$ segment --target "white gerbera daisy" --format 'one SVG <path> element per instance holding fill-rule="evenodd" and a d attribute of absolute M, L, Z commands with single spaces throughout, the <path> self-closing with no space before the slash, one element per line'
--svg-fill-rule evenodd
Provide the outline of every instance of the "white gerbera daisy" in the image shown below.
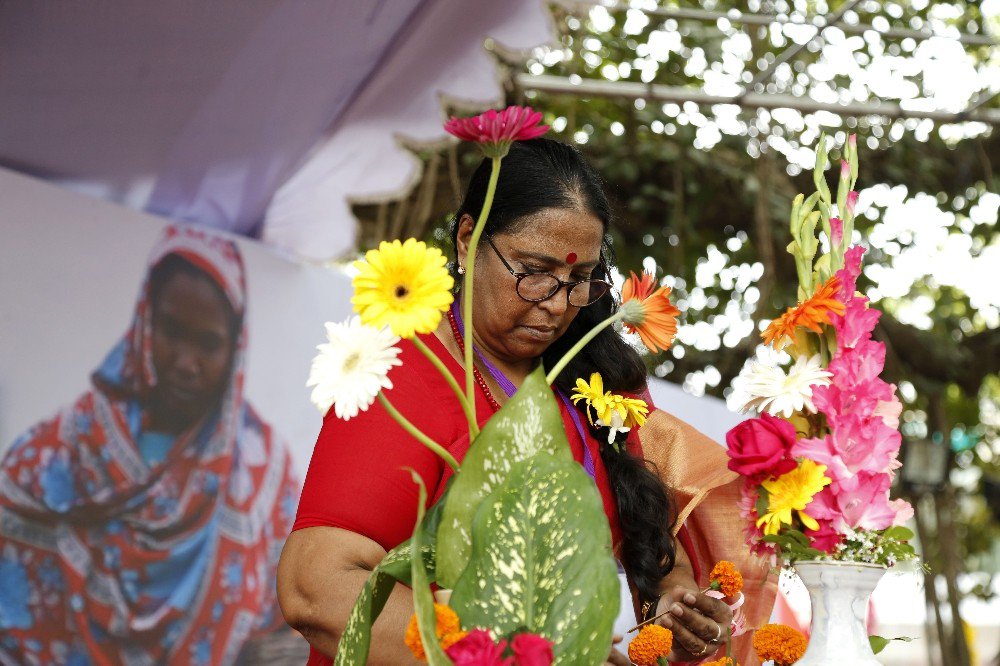
<path fill-rule="evenodd" d="M 402 365 L 397 357 L 401 350 L 394 346 L 400 339 L 387 328 L 377 329 L 363 324 L 357 315 L 346 322 L 338 323 L 329 322 L 325 324 L 328 342 L 317 346 L 319 353 L 314 357 L 306 387 L 313 386 L 311 401 L 325 414 L 333 405 L 337 417 L 347 420 L 368 409 L 383 388 L 393 388 L 387 374 L 393 366 Z"/>
<path fill-rule="evenodd" d="M 787 373 L 780 367 L 754 360 L 742 371 L 738 380 L 740 390 L 749 396 L 739 411 L 754 410 L 788 418 L 794 413 L 803 411 L 816 412 L 812 399 L 813 387 L 830 385 L 832 374 L 822 367 L 821 358 L 818 354 L 808 358 L 804 356 L 799 357 Z"/>

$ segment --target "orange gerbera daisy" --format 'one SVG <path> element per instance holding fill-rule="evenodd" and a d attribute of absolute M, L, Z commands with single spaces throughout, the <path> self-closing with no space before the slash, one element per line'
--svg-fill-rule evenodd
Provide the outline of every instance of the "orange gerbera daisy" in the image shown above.
<path fill-rule="evenodd" d="M 801 326 L 820 334 L 823 324 L 831 324 L 830 313 L 844 315 L 845 305 L 835 298 L 841 287 L 839 278 L 834 276 L 818 288 L 812 296 L 794 307 L 790 307 L 779 318 L 773 319 L 762 335 L 764 343 L 778 349 L 783 347 L 786 339 L 794 339 L 795 330 Z"/>
<path fill-rule="evenodd" d="M 742 591 L 743 583 L 743 577 L 732 562 L 721 560 L 713 568 L 710 575 L 710 587 L 721 592 L 727 597 L 734 597 Z"/>
<path fill-rule="evenodd" d="M 681 312 L 668 300 L 672 289 L 668 287 L 656 288 L 655 276 L 650 273 L 644 273 L 641 279 L 633 272 L 623 286 L 622 293 L 623 306 L 627 311 L 624 321 L 626 331 L 638 333 L 644 345 L 653 352 L 663 351 L 670 347 L 677 332 L 676 318 Z"/>
<path fill-rule="evenodd" d="M 671 652 L 673 639 L 673 635 L 671 631 L 659 625 L 649 624 L 642 627 L 637 637 L 632 640 L 628 648 L 628 655 L 631 661 L 638 666 L 657 666 L 660 658 L 665 658 Z"/>
<path fill-rule="evenodd" d="M 773 660 L 776 666 L 787 666 L 801 659 L 806 650 L 808 643 L 804 635 L 800 632 L 788 626 L 779 624 L 768 624 L 755 632 L 753 639 L 753 646 L 759 659 L 763 661 Z"/>
<path fill-rule="evenodd" d="M 455 611 L 446 605 L 434 603 L 436 626 L 435 631 L 437 638 L 443 642 L 446 637 L 450 638 L 454 634 L 461 633 L 460 621 Z M 404 642 L 418 660 L 426 661 L 426 653 L 420 637 L 417 617 L 415 613 L 411 618 L 405 633 Z M 449 646 L 461 638 L 457 636 L 457 640 L 450 641 Z"/>

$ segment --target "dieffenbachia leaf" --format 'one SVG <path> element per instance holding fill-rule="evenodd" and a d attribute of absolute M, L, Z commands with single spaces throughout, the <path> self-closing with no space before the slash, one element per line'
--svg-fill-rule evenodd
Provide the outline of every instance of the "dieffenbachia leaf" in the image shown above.
<path fill-rule="evenodd" d="M 483 500 L 506 480 L 513 465 L 542 452 L 571 463 L 572 459 L 559 408 L 552 391 L 545 380 L 544 370 L 540 366 L 523 383 L 515 395 L 486 424 L 471 445 L 463 460 L 461 468 L 454 478 L 443 511 L 437 537 L 437 583 L 443 587 L 452 589 L 468 562 L 471 547 L 471 527 L 476 511 Z"/>
<path fill-rule="evenodd" d="M 501 636 L 518 629 L 536 633 L 554 642 L 553 650 L 556 664 L 602 664 L 607 656 L 620 598 L 619 578 L 612 553 L 610 531 L 597 488 L 579 464 L 542 453 L 513 467 L 507 481 L 485 501 L 473 524 L 471 559 L 452 592 L 451 603 L 466 627 L 489 627 Z"/>
<path fill-rule="evenodd" d="M 362 666 L 366 664 L 371 642 L 371 627 L 381 612 L 396 583 L 411 585 L 411 557 L 413 550 L 412 538 L 392 549 L 375 568 L 363 587 L 352 610 L 339 643 L 334 666 Z M 444 502 L 449 492 L 450 486 L 439 501 L 427 511 L 421 522 L 423 536 L 420 551 L 427 571 L 433 571 L 435 559 L 435 540 Z M 420 505 L 422 511 L 423 500 Z"/>
<path fill-rule="evenodd" d="M 424 516 L 424 507 L 427 497 L 426 488 L 422 479 L 415 471 L 410 471 L 419 488 L 418 517 L 412 538 L 411 578 L 415 611 L 420 636 L 429 666 L 451 666 L 452 662 L 443 651 L 436 634 L 436 616 L 433 597 L 430 588 L 424 561 L 419 554 L 423 546 L 424 532 L 422 523 Z"/>

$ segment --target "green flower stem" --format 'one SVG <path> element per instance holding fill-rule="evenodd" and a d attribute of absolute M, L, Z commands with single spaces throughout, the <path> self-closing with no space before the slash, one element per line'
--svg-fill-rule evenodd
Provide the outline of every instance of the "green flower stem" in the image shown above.
<path fill-rule="evenodd" d="M 466 377 L 466 399 L 469 405 L 475 405 L 475 384 L 473 370 L 473 278 L 477 246 L 486 224 L 493 201 L 500 172 L 501 157 L 492 157 L 492 169 L 483 206 L 471 237 L 466 259 L 466 271 L 462 289 L 464 333 L 464 362 Z M 475 435 L 471 426 L 470 428 L 470 441 Z"/>
<path fill-rule="evenodd" d="M 393 419 L 405 430 L 429 449 L 446 461 L 453 470 L 458 471 L 459 465 L 455 458 L 445 449 L 439 444 L 432 440 L 415 426 L 393 406 L 385 396 L 383 392 L 379 392 L 378 399 Z"/>
<path fill-rule="evenodd" d="M 558 362 L 546 376 L 547 383 L 551 385 L 561 372 L 582 349 L 603 330 L 617 321 L 621 320 L 627 312 L 621 307 L 617 312 L 598 324 L 575 344 Z"/>
<path fill-rule="evenodd" d="M 479 431 L 473 406 L 470 404 L 458 382 L 439 357 L 423 343 L 419 336 L 414 336 L 412 339 L 415 345 L 436 368 L 444 378 L 452 389 L 459 401 L 466 416 L 469 425 L 470 433 L 478 434 Z"/>

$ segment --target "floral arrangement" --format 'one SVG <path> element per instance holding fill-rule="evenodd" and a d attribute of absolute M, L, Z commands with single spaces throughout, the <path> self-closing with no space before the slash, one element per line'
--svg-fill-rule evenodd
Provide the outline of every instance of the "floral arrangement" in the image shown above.
<path fill-rule="evenodd" d="M 619 322 L 654 351 L 668 348 L 677 330 L 667 288 L 657 288 L 653 276 L 631 277 L 624 289 L 621 308 L 582 338 L 552 369 L 537 368 L 481 430 L 475 418 L 472 325 L 464 327 L 464 388 L 417 335 L 433 332 L 452 303 L 453 282 L 441 252 L 414 239 L 382 243 L 355 264 L 353 305 L 357 316 L 342 324 L 327 324 L 328 343 L 320 345 L 308 380 L 314 402 L 325 413 L 332 408 L 338 418 L 351 419 L 378 401 L 399 425 L 456 471 L 441 498 L 428 509 L 424 481 L 414 474 L 420 497 L 413 538 L 391 550 L 375 569 L 357 599 L 339 643 L 336 664 L 365 664 L 369 651 L 372 626 L 397 581 L 413 587 L 415 613 L 403 641 L 429 664 L 601 664 L 607 655 L 619 602 L 619 580 L 611 549 L 610 530 L 596 486 L 570 453 L 558 405 L 550 385 L 576 354 L 603 329 Z M 398 341 L 406 338 L 443 374 L 467 418 L 471 444 L 461 464 L 441 445 L 422 432 L 393 406 L 387 391 L 392 390 L 391 370 L 400 364 Z M 470 118 L 448 120 L 445 129 L 459 138 L 477 143 L 493 164 L 484 206 L 472 232 L 463 287 L 462 320 L 472 322 L 472 290 L 476 251 L 493 201 L 501 162 L 512 142 L 541 136 L 548 128 L 540 124 L 541 114 L 528 108 L 512 107 Z M 599 375 L 577 384 L 593 422 L 609 428 L 609 441 L 643 422 L 649 408 L 642 401 L 605 392 Z M 433 602 L 430 584 L 451 592 L 447 607 Z"/>
<path fill-rule="evenodd" d="M 800 193 L 793 202 L 790 226 L 792 241 L 787 248 L 796 261 L 799 302 L 774 319 L 763 333 L 764 344 L 794 361 L 786 371 L 777 362 L 751 361 L 734 383 L 744 411 L 757 410 L 759 416 L 739 424 L 727 434 L 729 467 L 744 477 L 740 512 L 748 520 L 747 541 L 756 552 L 781 557 L 788 562 L 803 559 L 829 559 L 890 565 L 916 556 L 908 542 L 914 534 L 903 525 L 912 515 L 912 507 L 903 500 L 889 500 L 889 486 L 896 468 L 901 440 L 897 422 L 902 408 L 894 386 L 881 380 L 886 346 L 871 336 L 880 314 L 856 288 L 865 248 L 851 244 L 857 193 L 854 189 L 858 172 L 856 137 L 852 136 L 844 147 L 836 203 L 823 176 L 827 160 L 826 137 L 819 141 L 814 179 L 818 191 L 806 199 Z M 821 253 L 816 226 L 821 225 L 827 249 Z"/>

